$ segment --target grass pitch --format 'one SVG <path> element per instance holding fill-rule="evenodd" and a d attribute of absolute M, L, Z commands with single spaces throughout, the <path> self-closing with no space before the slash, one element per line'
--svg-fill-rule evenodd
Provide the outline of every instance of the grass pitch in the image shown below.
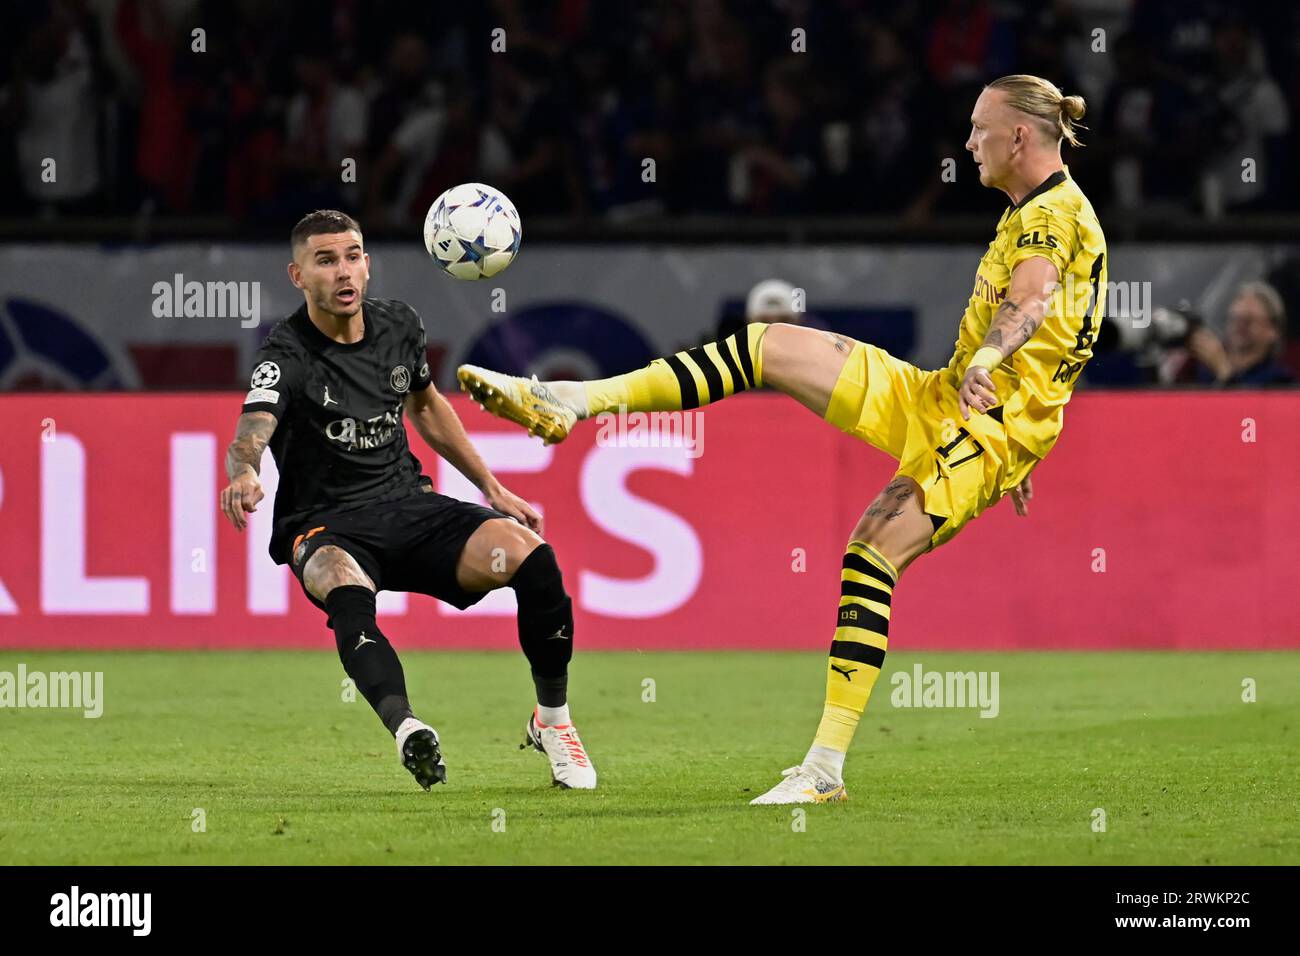
<path fill-rule="evenodd" d="M 450 782 L 423 793 L 398 763 L 392 742 L 363 699 L 345 703 L 334 653 L 32 653 L 0 651 L 0 671 L 104 671 L 105 707 L 99 720 L 68 710 L 0 710 L 0 862 L 8 864 L 576 864 L 759 863 L 820 864 L 1297 864 L 1300 856 L 1300 653 L 906 654 L 892 652 L 846 767 L 849 802 L 803 809 L 746 806 L 803 755 L 820 714 L 823 657 L 809 653 L 578 653 L 571 682 L 574 716 L 602 777 L 598 792 L 552 790 L 544 757 L 518 749 L 532 696 L 526 666 L 517 653 L 404 653 L 413 705 L 442 735 Z M 892 706 L 890 677 L 920 662 L 928 670 L 998 671 L 1001 712 L 986 720 L 973 709 L 906 709 Z M 1256 680 L 1258 702 L 1242 702 L 1242 679 Z M 1094 831 L 1097 807 L 1105 812 L 1105 832 Z"/>

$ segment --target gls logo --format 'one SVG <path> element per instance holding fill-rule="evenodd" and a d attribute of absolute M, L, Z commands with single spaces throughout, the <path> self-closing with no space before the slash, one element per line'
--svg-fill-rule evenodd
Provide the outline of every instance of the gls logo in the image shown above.
<path fill-rule="evenodd" d="M 1030 233 L 1022 234 L 1018 239 L 1016 244 L 1017 248 L 1021 248 L 1031 245 L 1045 245 L 1050 248 L 1054 249 L 1058 247 L 1057 239 L 1049 234 L 1048 234 L 1041 240 L 1038 231 Z"/>

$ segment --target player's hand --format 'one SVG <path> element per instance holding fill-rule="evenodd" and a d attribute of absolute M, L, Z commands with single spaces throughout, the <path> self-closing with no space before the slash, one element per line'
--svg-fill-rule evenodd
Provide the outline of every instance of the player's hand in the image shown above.
<path fill-rule="evenodd" d="M 249 469 L 237 476 L 220 494 L 220 506 L 223 513 L 240 532 L 248 525 L 244 514 L 256 511 L 256 507 L 265 495 L 258 474 Z"/>
<path fill-rule="evenodd" d="M 964 420 L 969 420 L 969 411 L 972 409 L 981 414 L 998 405 L 998 398 L 989 372 L 981 366 L 973 365 L 967 369 L 959 390 L 959 406 Z"/>
<path fill-rule="evenodd" d="M 1188 335 L 1187 344 L 1188 351 L 1202 364 L 1209 368 L 1219 382 L 1226 382 L 1231 376 L 1233 371 L 1231 362 L 1221 341 L 1216 335 L 1204 326 L 1198 326 Z"/>
<path fill-rule="evenodd" d="M 516 519 L 538 534 L 542 533 L 543 521 L 541 517 L 528 503 L 500 485 L 496 486 L 484 493 L 489 505 L 496 510 Z"/>
<path fill-rule="evenodd" d="M 1026 476 L 1024 480 L 1010 492 L 1017 516 L 1028 516 L 1028 504 L 1032 499 L 1033 493 L 1031 476 Z"/>

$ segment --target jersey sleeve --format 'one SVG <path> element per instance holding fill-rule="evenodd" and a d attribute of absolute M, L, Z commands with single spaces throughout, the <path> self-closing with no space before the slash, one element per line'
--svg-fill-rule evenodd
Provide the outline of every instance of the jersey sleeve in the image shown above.
<path fill-rule="evenodd" d="M 283 418 L 292 398 L 299 390 L 301 383 L 301 363 L 298 357 L 280 347 L 265 345 L 258 352 L 250 378 L 250 389 L 244 398 L 243 413 L 269 411 L 279 419 Z"/>
<path fill-rule="evenodd" d="M 427 343 L 426 334 L 420 315 L 411 307 L 410 314 L 412 324 L 408 347 L 410 366 L 412 370 L 412 382 L 411 393 L 423 391 L 430 384 L 431 378 L 427 355 Z"/>
<path fill-rule="evenodd" d="M 1037 203 L 1024 210 L 1020 216 L 1021 226 L 1018 235 L 1014 236 L 1006 262 L 1007 268 L 1013 271 L 1018 264 L 1032 257 L 1044 257 L 1056 266 L 1060 277 L 1064 277 L 1081 247 L 1077 224 L 1070 215 L 1042 203 Z"/>

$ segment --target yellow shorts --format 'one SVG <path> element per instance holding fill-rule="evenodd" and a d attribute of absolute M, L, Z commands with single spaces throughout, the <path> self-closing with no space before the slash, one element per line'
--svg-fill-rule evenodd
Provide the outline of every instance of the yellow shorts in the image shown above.
<path fill-rule="evenodd" d="M 934 523 L 931 549 L 949 540 L 967 523 L 1020 483 L 1039 461 L 1009 437 L 997 408 L 986 414 L 971 413 L 970 421 L 962 421 L 956 388 L 947 369 L 923 371 L 874 346 L 860 342 L 855 345 L 835 385 L 825 418 L 828 422 L 899 460 L 897 475 L 914 479 L 924 491 L 924 507 Z"/>

